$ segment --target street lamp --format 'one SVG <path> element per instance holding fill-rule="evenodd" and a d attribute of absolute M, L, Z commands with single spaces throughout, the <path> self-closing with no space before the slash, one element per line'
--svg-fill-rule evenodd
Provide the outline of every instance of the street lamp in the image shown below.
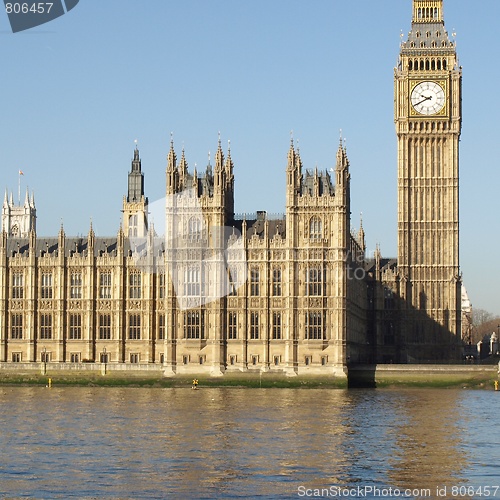
<path fill-rule="evenodd" d="M 106 373 L 106 369 L 107 357 L 106 347 L 103 348 L 102 358 L 103 368 L 102 372 L 105 376 Z"/>

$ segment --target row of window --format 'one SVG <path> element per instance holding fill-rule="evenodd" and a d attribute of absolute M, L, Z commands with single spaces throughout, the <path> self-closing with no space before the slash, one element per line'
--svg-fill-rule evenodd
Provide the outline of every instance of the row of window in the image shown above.
<path fill-rule="evenodd" d="M 184 339 L 205 339 L 205 332 L 204 311 L 186 311 L 184 315 Z M 324 338 L 324 326 L 323 311 L 310 311 L 305 314 L 305 339 L 320 340 Z M 68 340 L 82 340 L 82 314 L 69 314 Z M 98 340 L 111 340 L 112 336 L 111 314 L 99 314 L 98 319 Z M 53 338 L 53 314 L 40 314 L 39 340 L 49 340 Z M 141 315 L 131 313 L 128 317 L 128 340 L 141 340 Z M 11 314 L 11 340 L 23 340 L 23 314 Z M 249 335 L 250 339 L 257 341 L 260 337 L 260 313 L 251 311 Z M 272 312 L 272 340 L 282 340 L 282 312 Z M 228 340 L 238 339 L 238 313 L 231 311 L 228 315 Z M 165 316 L 160 314 L 158 324 L 158 340 L 165 340 Z"/>
<path fill-rule="evenodd" d="M 434 19 L 438 20 L 440 19 L 439 12 L 439 8 L 435 7 L 426 7 L 422 8 L 418 8 L 417 11 L 417 17 L 419 20 L 424 19 Z"/>
<path fill-rule="evenodd" d="M 438 70 L 438 71 L 447 69 L 447 63 L 446 59 L 440 60 L 442 59 L 430 59 L 432 60 L 426 59 L 417 59 L 413 60 L 410 60 L 408 64 L 408 69 L 411 71 L 421 71 Z"/>
<path fill-rule="evenodd" d="M 99 276 L 99 299 L 111 299 L 112 295 L 112 277 L 111 272 L 101 272 Z M 75 272 L 70 275 L 69 297 L 72 299 L 82 299 L 82 294 L 83 281 L 81 272 Z M 141 299 L 142 275 L 138 272 L 131 272 L 128 279 L 129 291 L 129 298 L 134 299 Z M 40 298 L 45 299 L 53 299 L 53 277 L 52 273 L 42 273 L 40 280 Z M 24 299 L 24 276 L 22 272 L 15 272 L 12 276 L 11 298 L 16 299 Z M 160 273 L 158 277 L 159 298 L 165 298 L 165 274 Z"/>
<path fill-rule="evenodd" d="M 305 270 L 306 295 L 313 296 L 323 295 L 323 284 L 325 280 L 325 270 L 320 266 Z M 184 296 L 198 296 L 202 295 L 201 267 L 197 265 L 186 269 L 184 273 Z M 142 294 L 142 276 L 140 272 L 130 272 L 128 280 L 128 295 L 130 299 L 140 299 Z M 112 279 L 111 273 L 99 273 L 99 299 L 111 299 Z M 70 277 L 70 299 L 82 299 L 83 282 L 81 273 L 72 273 Z M 45 299 L 53 299 L 53 278 L 51 273 L 42 273 L 41 278 L 41 287 L 40 298 Z M 24 277 L 22 273 L 12 273 L 12 299 L 22 299 L 24 295 Z M 250 296 L 260 296 L 260 270 L 253 266 L 250 270 Z M 274 268 L 272 272 L 272 296 L 282 296 L 282 269 Z M 237 269 L 231 269 L 229 274 L 230 286 L 230 295 L 236 295 Z M 164 273 L 158 274 L 159 299 L 164 298 L 166 281 Z"/>
<path fill-rule="evenodd" d="M 69 363 L 78 363 L 82 362 L 82 358 L 81 353 L 69 353 Z M 140 361 L 140 353 L 129 353 L 129 360 L 131 364 L 138 364 Z M 111 355 L 108 353 L 100 353 L 99 360 L 100 363 L 111 363 Z M 40 362 L 51 362 L 51 352 L 42 352 L 40 355 Z M 12 362 L 19 363 L 22 361 L 22 352 L 12 352 Z M 260 361 L 260 355 L 251 355 L 249 359 L 251 365 L 256 366 Z M 272 359 L 273 366 L 279 366 L 282 361 L 281 355 L 275 355 Z M 234 366 L 238 362 L 238 355 L 229 355 L 229 365 Z M 191 355 L 184 355 L 182 358 L 182 362 L 185 366 L 192 362 Z M 307 366 L 311 365 L 313 360 L 312 355 L 304 356 L 304 364 Z M 324 366 L 328 363 L 328 356 L 321 356 L 321 365 Z M 198 356 L 198 363 L 202 366 L 206 360 L 205 356 Z M 164 364 L 164 355 L 160 354 L 159 363 Z"/>
<path fill-rule="evenodd" d="M 81 353 L 69 353 L 69 357 L 68 361 L 71 363 L 80 363 L 83 361 Z M 48 363 L 52 360 L 52 353 L 48 352 L 40 352 L 40 361 Z M 140 361 L 140 353 L 130 353 L 129 358 L 130 363 L 134 364 L 138 364 Z M 100 363 L 109 363 L 111 360 L 111 355 L 108 353 L 100 353 L 99 360 Z M 22 352 L 13 352 L 11 358 L 13 363 L 20 363 L 22 360 Z M 160 363 L 164 363 L 163 353 L 160 357 Z"/>

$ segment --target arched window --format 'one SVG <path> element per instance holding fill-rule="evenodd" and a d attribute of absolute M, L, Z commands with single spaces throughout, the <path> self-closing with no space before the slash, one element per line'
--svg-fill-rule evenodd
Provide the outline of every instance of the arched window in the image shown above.
<path fill-rule="evenodd" d="M 426 70 L 430 70 L 430 65 L 429 60 L 426 60 Z"/>
<path fill-rule="evenodd" d="M 196 217 L 191 217 L 188 222 L 188 239 L 191 241 L 199 241 L 202 237 L 202 224 L 200 218 Z"/>
<path fill-rule="evenodd" d="M 309 236 L 311 240 L 319 240 L 323 238 L 322 231 L 322 222 L 320 218 L 315 216 L 310 219 L 309 228 Z"/>
<path fill-rule="evenodd" d="M 137 215 L 130 215 L 129 218 L 129 227 L 128 236 L 131 237 L 137 237 L 137 226 L 138 220 Z"/>
<path fill-rule="evenodd" d="M 441 60 L 438 60 L 437 63 L 437 69 L 440 70 L 441 70 Z"/>
<path fill-rule="evenodd" d="M 409 71 L 412 71 L 413 69 L 413 61 L 410 60 L 409 63 Z"/>
<path fill-rule="evenodd" d="M 184 296 L 199 296 L 201 291 L 200 267 L 196 265 L 197 266 L 191 266 L 185 269 L 184 284 Z"/>

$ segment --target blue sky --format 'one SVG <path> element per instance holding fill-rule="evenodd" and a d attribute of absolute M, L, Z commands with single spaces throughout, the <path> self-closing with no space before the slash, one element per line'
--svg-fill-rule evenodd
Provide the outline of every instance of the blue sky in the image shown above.
<path fill-rule="evenodd" d="M 285 211 L 285 169 L 291 129 L 299 142 L 304 168 L 333 168 L 341 128 L 345 137 L 351 165 L 353 227 L 358 228 L 361 211 L 370 254 L 379 242 L 384 256 L 396 256 L 397 181 L 396 140 L 393 118 L 393 69 L 397 62 L 401 29 L 406 36 L 411 24 L 411 0 L 300 0 L 146 0 L 81 0 L 77 7 L 59 19 L 29 31 L 11 34 L 6 14 L 0 12 L 0 36 L 2 64 L 0 134 L 0 187 L 17 192 L 18 170 L 24 170 L 23 184 L 36 192 L 38 235 L 56 235 L 62 218 L 67 235 L 87 234 L 90 219 L 98 235 L 115 235 L 118 229 L 135 139 L 139 142 L 147 195 L 152 202 L 164 196 L 166 156 L 172 131 L 178 157 L 184 145 L 189 167 L 205 168 L 208 152 L 215 150 L 219 131 L 225 148 L 230 139 L 236 179 L 236 213 L 264 210 L 277 214 Z M 500 157 L 498 84 L 500 80 L 499 49 L 495 39 L 500 13 L 499 0 L 444 0 L 447 31 L 457 33 L 457 46 L 464 74 L 463 127 L 461 145 L 461 267 L 473 306 L 500 314 L 500 282 L 498 214 L 499 162 Z"/>

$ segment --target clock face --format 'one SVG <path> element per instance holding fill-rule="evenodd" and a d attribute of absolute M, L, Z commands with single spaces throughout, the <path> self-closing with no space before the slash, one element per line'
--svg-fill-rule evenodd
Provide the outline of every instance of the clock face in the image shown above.
<path fill-rule="evenodd" d="M 443 88 L 438 83 L 431 81 L 424 81 L 415 86 L 411 94 L 411 103 L 416 112 L 422 115 L 433 115 L 439 113 L 443 108 L 445 104 L 445 93 Z"/>

